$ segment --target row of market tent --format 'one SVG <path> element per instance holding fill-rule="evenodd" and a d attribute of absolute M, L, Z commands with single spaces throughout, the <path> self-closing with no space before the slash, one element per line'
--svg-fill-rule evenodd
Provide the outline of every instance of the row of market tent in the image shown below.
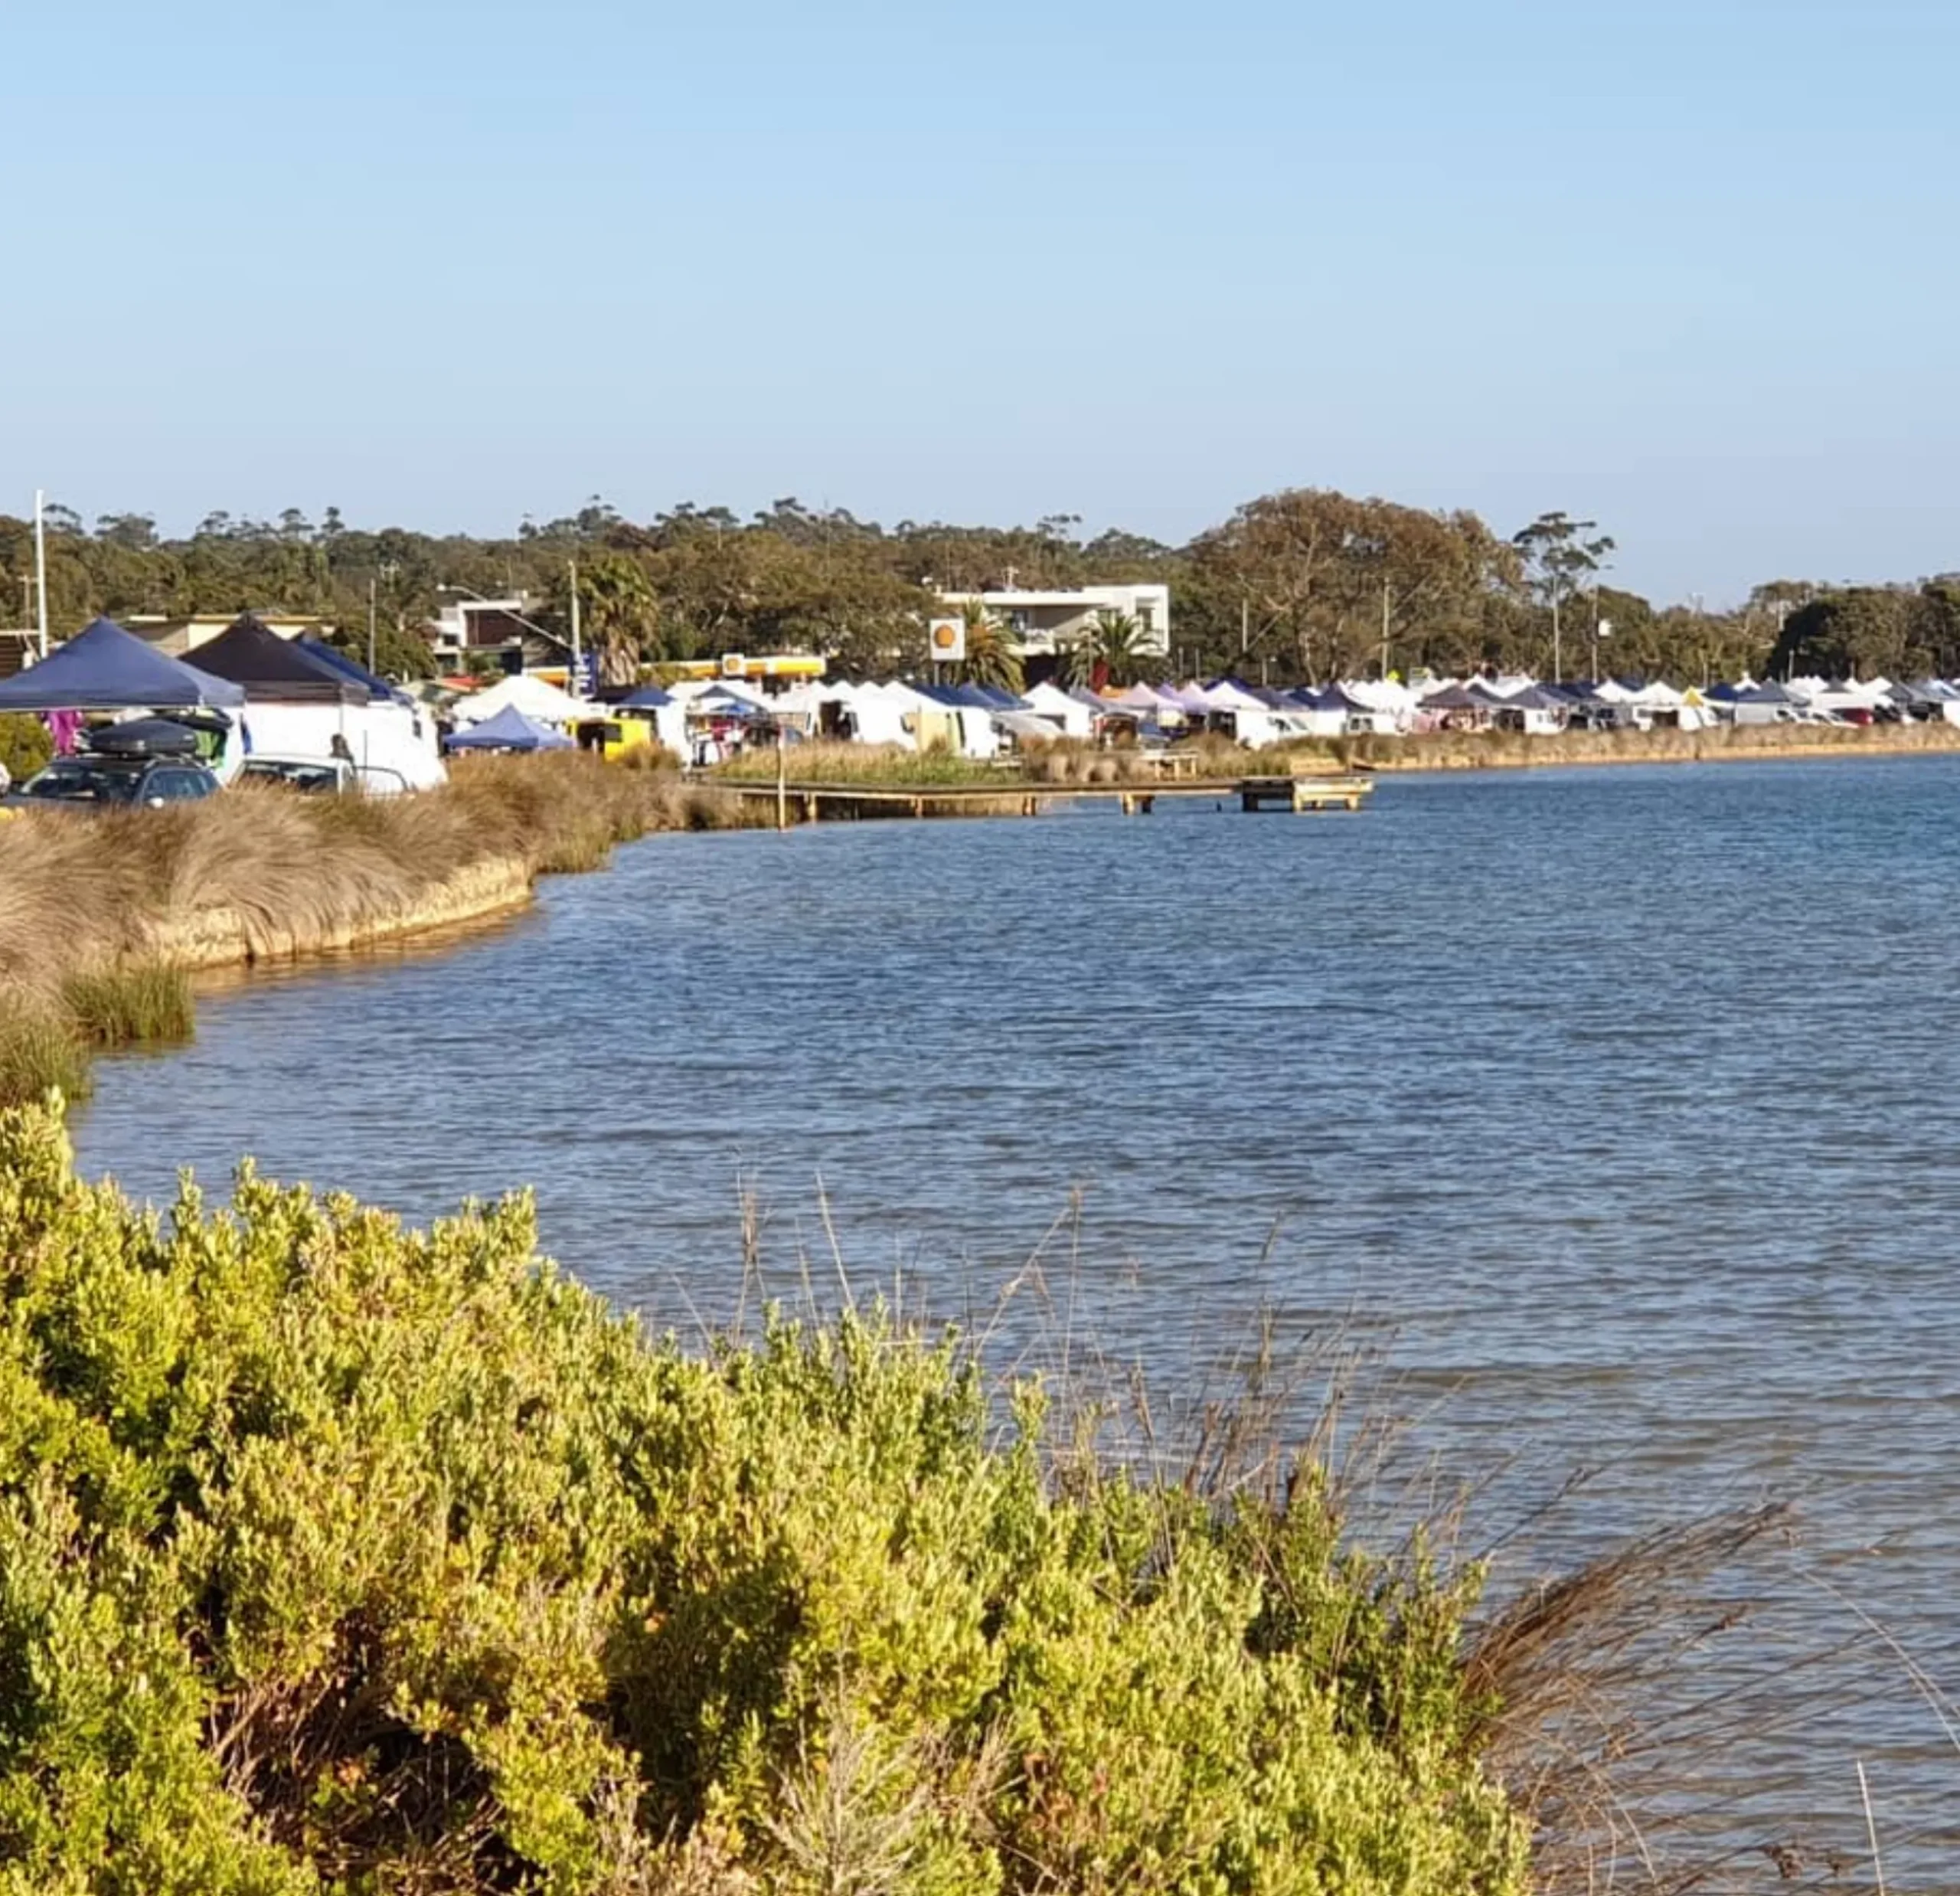
<path fill-rule="evenodd" d="M 1960 720 L 1960 688 L 1936 679 L 1909 685 L 1885 681 L 1759 682 L 1749 678 L 1702 689 L 1638 679 L 1553 684 L 1521 676 L 1403 681 L 1370 679 L 1279 691 L 1227 678 L 1204 683 L 1137 685 L 1102 692 L 1044 682 L 1020 692 L 976 683 L 808 680 L 771 693 L 739 680 L 691 681 L 641 689 L 606 704 L 582 704 L 542 680 L 521 674 L 451 707 L 460 727 L 518 710 L 539 731 L 576 731 L 594 718 L 641 717 L 654 740 L 697 763 L 710 763 L 752 743 L 818 737 L 912 750 L 942 748 L 978 759 L 1060 737 L 1087 741 L 1167 741 L 1205 731 L 1252 747 L 1299 738 L 1500 730 L 1544 737 L 1573 728 L 1707 730 L 1723 724 Z"/>
<path fill-rule="evenodd" d="M 323 640 L 282 638 L 247 613 L 188 660 L 177 659 L 101 619 L 39 662 L 0 684 L 0 711 L 204 711 L 232 734 L 213 763 L 227 776 L 249 755 L 345 759 L 381 788 L 421 788 L 443 780 L 443 750 L 534 750 L 648 741 L 704 765 L 760 741 L 820 738 L 986 758 L 1059 737 L 1086 741 L 1167 741 L 1205 731 L 1252 747 L 1298 738 L 1499 729 L 1542 736 L 1576 728 L 1682 728 L 1798 722 L 1960 721 L 1960 688 L 1944 681 L 1740 681 L 1683 690 L 1657 680 L 1548 682 L 1521 675 L 1352 680 L 1282 691 L 1233 678 L 1096 691 L 1044 681 L 1019 692 L 975 682 L 806 680 L 769 692 L 742 678 L 691 679 L 583 701 L 535 674 L 518 673 L 437 705 L 373 675 Z"/>
<path fill-rule="evenodd" d="M 247 614 L 217 639 L 197 649 L 195 663 L 165 653 L 107 619 L 99 619 L 43 659 L 0 683 L 0 712 L 37 712 L 47 715 L 137 711 L 207 713 L 217 737 L 209 761 L 226 781 L 252 756 L 304 761 L 344 761 L 376 789 L 417 789 L 443 782 L 445 777 L 435 722 L 423 704 L 320 639 L 284 639 Z"/>

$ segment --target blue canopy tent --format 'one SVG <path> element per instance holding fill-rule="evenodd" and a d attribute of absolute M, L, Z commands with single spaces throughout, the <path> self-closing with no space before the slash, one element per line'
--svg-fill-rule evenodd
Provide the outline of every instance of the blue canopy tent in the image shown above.
<path fill-rule="evenodd" d="M 514 706 L 509 706 L 477 725 L 449 737 L 446 747 L 452 751 L 475 750 L 531 752 L 541 750 L 573 748 L 573 740 L 561 733 L 531 720 Z"/>
<path fill-rule="evenodd" d="M 100 619 L 33 666 L 0 683 L 0 711 L 91 711 L 139 708 L 162 710 L 238 706 L 244 701 L 244 691 L 237 683 L 212 675 L 163 653 L 106 619 Z"/>
<path fill-rule="evenodd" d="M 653 711 L 669 707 L 675 701 L 669 694 L 655 685 L 642 686 L 616 702 L 615 708 L 628 711 Z"/>
<path fill-rule="evenodd" d="M 368 691 L 371 702 L 394 701 L 411 705 L 415 702 L 410 695 L 371 672 L 338 648 L 310 636 L 302 636 L 296 643 L 309 658 Z"/>

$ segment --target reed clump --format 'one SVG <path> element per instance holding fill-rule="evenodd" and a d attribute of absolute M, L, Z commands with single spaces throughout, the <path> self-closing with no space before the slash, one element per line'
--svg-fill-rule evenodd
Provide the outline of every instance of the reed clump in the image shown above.
<path fill-rule="evenodd" d="M 84 1097 L 90 1089 L 88 1061 L 83 1040 L 74 1028 L 54 1008 L 31 1003 L 0 1011 L 0 1102 L 36 1099 L 53 1090 L 72 1098 Z"/>
<path fill-rule="evenodd" d="M 99 1047 L 178 1044 L 192 1038 L 195 1015 L 188 975 L 181 969 L 165 963 L 150 962 L 115 965 L 70 976 L 62 985 L 60 997 L 64 1012 L 87 1042 Z"/>
<path fill-rule="evenodd" d="M 35 1098 L 51 1084 L 72 1095 L 85 1090 L 85 1048 L 188 1038 L 192 1012 L 183 966 L 266 958 L 356 944 L 519 897 L 534 875 L 599 868 L 616 845 L 658 831 L 740 827 L 763 820 L 737 797 L 658 769 L 619 770 L 589 755 L 556 754 L 462 760 L 443 789 L 393 799 L 305 796 L 273 785 L 243 783 L 209 799 L 155 811 L 31 812 L 0 825 L 0 1005 L 7 1051 L 0 1059 L 0 1101 Z"/>

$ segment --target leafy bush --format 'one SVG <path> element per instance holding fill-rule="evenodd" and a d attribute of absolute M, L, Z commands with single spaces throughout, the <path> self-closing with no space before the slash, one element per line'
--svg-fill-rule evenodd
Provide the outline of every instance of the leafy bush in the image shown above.
<path fill-rule="evenodd" d="M 21 714 L 0 714 L 0 763 L 13 782 L 18 783 L 41 768 L 53 755 L 52 739 L 38 718 Z"/>
<path fill-rule="evenodd" d="M 534 1259 L 532 1210 L 521 1198 L 414 1234 L 348 1198 L 279 1188 L 243 1168 L 230 1207 L 211 1213 L 189 1184 L 167 1221 L 77 1180 L 55 1110 L 0 1114 L 0 1890 L 157 1893 L 369 1891 L 1091 1892 L 1522 1891 L 1524 1826 L 1478 1768 L 1456 1641 L 1473 1582 L 1347 1549 L 1325 1483 L 1303 1466 L 1286 1504 L 1218 1505 L 1080 1454 L 1050 1463 L 1040 1388 L 1019 1387 L 1004 1418 L 958 1336 L 922 1335 L 876 1312 L 819 1326 L 772 1316 L 760 1335 L 692 1355 L 652 1338 Z"/>

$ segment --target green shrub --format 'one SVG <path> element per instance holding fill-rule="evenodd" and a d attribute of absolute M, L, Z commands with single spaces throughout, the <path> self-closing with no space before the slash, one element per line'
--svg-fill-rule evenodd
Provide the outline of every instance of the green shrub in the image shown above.
<path fill-rule="evenodd" d="M 18 783 L 41 768 L 53 755 L 52 741 L 47 730 L 38 718 L 23 714 L 0 714 L 0 768 L 4 768 L 13 782 Z"/>
<path fill-rule="evenodd" d="M 521 1198 L 413 1234 L 348 1198 L 279 1189 L 243 1168 L 230 1206 L 211 1213 L 189 1185 L 167 1220 L 77 1180 L 55 1110 L 0 1113 L 0 1890 L 146 1893 L 400 1890 L 1023 1892 L 1522 1892 L 1524 1826 L 1478 1767 L 1456 1646 L 1474 1580 L 1352 1550 L 1316 1469 L 1298 1471 L 1292 1504 L 1219 1505 L 1070 1451 L 1064 1479 L 1046 1451 L 1042 1391 L 1022 1385 L 1003 1415 L 959 1337 L 917 1333 L 875 1311 L 822 1326 L 771 1316 L 761 1335 L 692 1354 L 652 1338 L 534 1259 L 532 1210 Z"/>

